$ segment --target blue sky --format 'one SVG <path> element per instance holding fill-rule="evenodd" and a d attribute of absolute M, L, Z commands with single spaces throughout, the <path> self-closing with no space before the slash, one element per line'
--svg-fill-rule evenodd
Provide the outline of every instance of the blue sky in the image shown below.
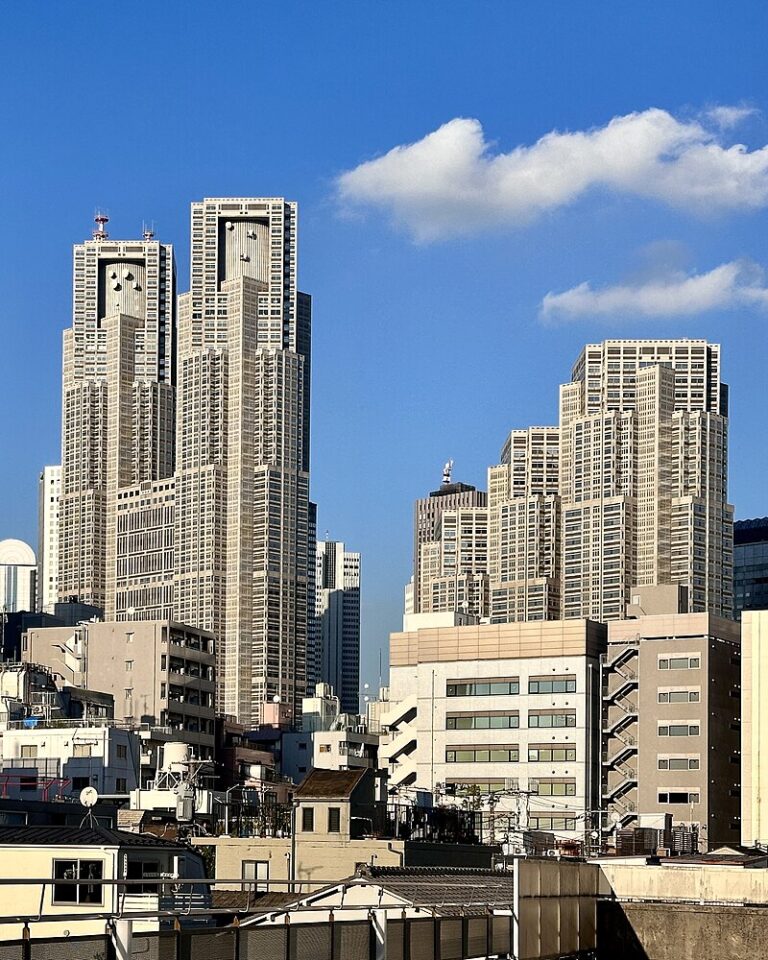
<path fill-rule="evenodd" d="M 403 586 L 410 569 L 412 501 L 437 485 L 443 460 L 454 458 L 456 478 L 482 485 L 509 428 L 556 420 L 557 391 L 583 343 L 615 336 L 703 336 L 723 344 L 725 375 L 731 384 L 731 497 L 739 517 L 767 514 L 766 371 L 766 158 L 758 152 L 768 141 L 768 6 L 756 0 L 624 3 L 545 0 L 282 2 L 103 5 L 49 3 L 7 6 L 0 41 L 0 325 L 0 535 L 36 539 L 36 478 L 41 465 L 58 461 L 61 332 L 70 320 L 70 245 L 88 236 L 95 207 L 108 210 L 112 236 L 138 236 L 143 220 L 154 221 L 158 238 L 175 243 L 181 291 L 187 287 L 189 201 L 211 195 L 283 195 L 301 202 L 300 286 L 314 295 L 313 496 L 320 504 L 319 529 L 363 552 L 364 671 L 372 683 L 389 630 L 399 628 Z M 444 128 L 420 147 L 385 157 L 396 146 L 416 143 Z M 736 113 L 712 113 L 721 106 L 744 108 Z"/>

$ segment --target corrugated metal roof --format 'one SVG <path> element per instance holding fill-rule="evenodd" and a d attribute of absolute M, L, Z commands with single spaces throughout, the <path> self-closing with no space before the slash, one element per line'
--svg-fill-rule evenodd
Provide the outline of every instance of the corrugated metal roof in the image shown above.
<path fill-rule="evenodd" d="M 294 793 L 295 797 L 301 799 L 348 799 L 367 771 L 366 767 L 361 769 L 344 771 L 335 770 L 313 769 L 306 777 Z"/>

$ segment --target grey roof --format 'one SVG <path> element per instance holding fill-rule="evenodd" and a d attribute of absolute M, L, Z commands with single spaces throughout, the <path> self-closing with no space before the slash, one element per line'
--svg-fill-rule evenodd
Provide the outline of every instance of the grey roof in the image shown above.
<path fill-rule="evenodd" d="M 0 846 L 79 846 L 158 847 L 180 849 L 184 848 L 182 844 L 146 834 L 139 834 L 126 831 L 110 829 L 95 824 L 91 826 L 79 827 L 61 825 L 29 826 L 0 826 Z"/>
<path fill-rule="evenodd" d="M 514 900 L 514 879 L 512 873 L 478 868 L 418 867 L 387 867 L 365 866 L 358 871 L 358 876 L 371 880 L 390 892 L 418 906 L 428 907 L 441 915 L 483 911 L 490 906 L 510 906 Z"/>

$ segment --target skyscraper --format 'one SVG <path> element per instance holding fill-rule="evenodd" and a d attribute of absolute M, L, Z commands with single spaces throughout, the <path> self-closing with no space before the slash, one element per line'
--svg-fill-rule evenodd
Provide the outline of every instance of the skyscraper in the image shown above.
<path fill-rule="evenodd" d="M 768 610 L 768 517 L 761 518 L 737 521 L 734 526 L 734 619 L 740 619 L 743 610 Z"/>
<path fill-rule="evenodd" d="M 218 199 L 192 204 L 191 290 L 179 298 L 178 341 L 175 320 L 175 284 L 172 249 L 153 240 L 109 242 L 101 217 L 92 240 L 75 247 L 75 303 L 73 328 L 65 333 L 63 458 L 59 596 L 75 595 L 105 608 L 107 619 L 173 620 L 213 632 L 218 640 L 217 708 L 249 726 L 259 721 L 265 701 L 280 699 L 296 717 L 306 690 L 306 656 L 311 575 L 309 568 L 309 412 L 311 300 L 296 289 L 297 205 L 278 198 Z"/>
<path fill-rule="evenodd" d="M 180 298 L 177 415 L 175 559 L 175 618 L 212 631 L 218 638 L 218 708 L 248 725 L 259 721 L 264 701 L 280 698 L 298 717 L 306 686 L 308 605 L 310 298 L 296 288 L 297 204 L 277 198 L 207 199 L 192 206 L 191 291 Z"/>
<path fill-rule="evenodd" d="M 173 342 L 175 327 L 175 272 L 172 248 L 155 240 L 148 231 L 140 241 L 111 241 L 105 229 L 107 218 L 99 215 L 92 239 L 74 247 L 73 325 L 64 332 L 62 430 L 62 470 L 59 524 L 59 598 L 75 597 L 114 613 L 117 560 L 117 490 L 170 476 L 173 471 Z"/>
<path fill-rule="evenodd" d="M 432 613 L 464 610 L 482 617 L 487 616 L 488 596 L 487 558 L 488 534 L 486 493 L 464 483 L 454 483 L 451 477 L 452 461 L 445 465 L 442 484 L 439 489 L 416 501 L 414 511 L 414 571 L 412 589 L 410 583 L 406 595 L 406 613 Z"/>
<path fill-rule="evenodd" d="M 316 611 L 318 656 L 318 680 L 330 684 L 339 698 L 342 713 L 356 713 L 359 709 L 360 655 L 360 577 L 361 561 L 360 554 L 346 551 L 343 541 L 317 541 L 316 550 Z"/>
<path fill-rule="evenodd" d="M 23 611 L 33 612 L 36 608 L 36 592 L 37 566 L 34 552 L 30 546 L 22 541 L 14 539 L 5 539 L 0 541 L 0 620 L 8 613 Z"/>
<path fill-rule="evenodd" d="M 38 491 L 38 547 L 37 604 L 40 611 L 53 614 L 58 597 L 58 549 L 59 527 L 59 502 L 61 487 L 61 466 L 45 466 L 39 478 Z"/>
<path fill-rule="evenodd" d="M 727 388 L 720 380 L 720 347 L 700 340 L 611 340 L 586 346 L 574 366 L 571 381 L 560 388 L 560 426 L 513 430 L 502 452 L 501 465 L 489 469 L 489 562 L 492 622 L 535 619 L 582 618 L 604 621 L 624 618 L 635 586 L 679 584 L 687 588 L 687 610 L 730 617 L 733 579 L 733 509 L 727 502 Z"/>

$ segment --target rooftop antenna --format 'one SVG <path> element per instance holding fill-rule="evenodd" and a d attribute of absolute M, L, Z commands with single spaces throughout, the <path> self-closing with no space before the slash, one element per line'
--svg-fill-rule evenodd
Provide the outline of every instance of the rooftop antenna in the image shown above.
<path fill-rule="evenodd" d="M 155 232 L 154 231 L 154 220 L 148 228 L 147 224 L 144 220 L 142 223 L 142 232 L 144 241 L 150 241 L 154 239 Z"/>
<path fill-rule="evenodd" d="M 451 459 L 444 464 L 443 471 L 442 484 L 445 486 L 451 484 L 452 476 L 452 472 L 454 461 Z"/>
<path fill-rule="evenodd" d="M 102 212 L 97 210 L 94 220 L 96 227 L 93 231 L 92 236 L 95 241 L 102 241 L 108 239 L 108 234 L 105 229 L 106 224 L 109 222 L 109 217 Z"/>

